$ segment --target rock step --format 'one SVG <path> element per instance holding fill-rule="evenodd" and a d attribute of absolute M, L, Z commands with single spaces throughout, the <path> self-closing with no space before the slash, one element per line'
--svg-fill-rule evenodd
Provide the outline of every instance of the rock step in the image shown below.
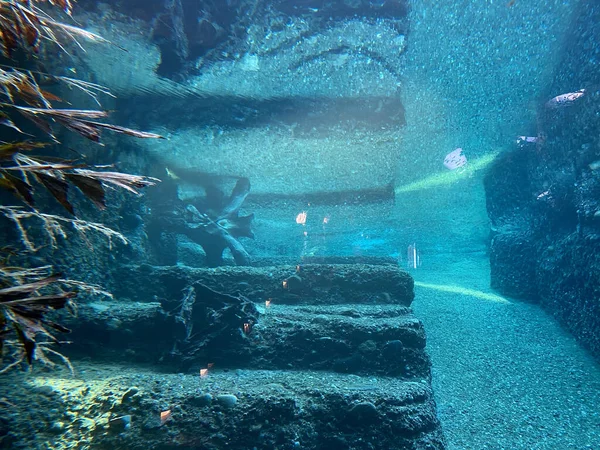
<path fill-rule="evenodd" d="M 27 443 L 35 444 L 33 437 L 41 432 L 49 445 L 70 443 L 97 448 L 126 448 L 130 450 L 202 448 L 208 450 L 227 449 L 324 449 L 389 450 L 444 449 L 444 442 L 431 389 L 428 383 L 402 381 L 396 378 L 377 378 L 309 371 L 274 371 L 242 370 L 224 371 L 215 365 L 206 376 L 156 373 L 144 368 L 127 366 L 105 366 L 73 361 L 79 372 L 77 378 L 55 376 L 48 378 L 34 376 L 26 384 L 20 374 L 12 373 L 13 380 L 0 386 L 0 394 L 14 405 L 30 405 L 45 404 L 50 396 L 61 403 L 61 409 L 26 408 L 30 427 L 19 426 L 24 415 L 11 415 L 14 439 L 27 447 Z M 161 412 L 171 410 L 171 419 L 161 424 Z M 62 424 L 48 434 L 47 423 Z M 109 425 L 109 420 L 119 417 L 126 418 L 114 421 Z"/>
<path fill-rule="evenodd" d="M 408 308 L 391 305 L 372 305 L 292 306 L 271 304 L 260 317 L 260 321 L 251 329 L 247 351 L 251 357 L 248 366 L 255 368 L 272 369 L 276 368 L 333 370 L 337 372 L 394 376 L 410 379 L 416 377 L 429 378 L 430 361 L 425 351 L 425 333 L 421 322 L 414 317 Z"/>
<path fill-rule="evenodd" d="M 343 304 L 347 303 L 392 304 L 410 306 L 414 298 L 414 283 L 411 276 L 394 265 L 342 264 L 307 264 L 294 266 L 276 266 L 266 267 L 230 266 L 214 268 L 193 268 L 185 266 L 126 266 L 119 269 L 118 284 L 112 287 L 112 291 L 118 298 L 145 299 L 149 300 L 165 298 L 181 299 L 183 290 L 194 282 L 200 283 L 216 291 L 226 294 L 241 294 L 256 302 L 263 302 L 270 298 L 278 303 L 297 304 Z"/>
<path fill-rule="evenodd" d="M 223 331 L 218 323 L 213 329 L 204 325 L 190 328 L 195 337 L 189 340 L 178 339 L 182 334 L 180 326 L 173 316 L 167 316 L 159 303 L 144 303 L 102 302 L 81 305 L 78 315 L 66 324 L 72 329 L 74 346 L 65 350 L 77 353 L 143 362 L 166 362 L 174 369 L 185 371 L 196 370 L 210 362 L 225 367 L 242 367 L 260 369 L 296 369 L 333 370 L 337 372 L 397 376 L 406 379 L 430 379 L 430 362 L 425 350 L 425 334 L 421 322 L 413 316 L 409 308 L 395 305 L 363 305 L 295 306 L 272 303 L 269 307 L 259 306 L 261 313 L 258 320 L 245 333 L 243 319 Z"/>

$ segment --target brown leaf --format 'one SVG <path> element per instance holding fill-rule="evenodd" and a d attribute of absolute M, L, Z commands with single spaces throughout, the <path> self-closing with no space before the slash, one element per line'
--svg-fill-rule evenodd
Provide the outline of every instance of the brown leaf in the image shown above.
<path fill-rule="evenodd" d="M 63 292 L 59 294 L 54 294 L 39 296 L 35 296 L 23 298 L 2 302 L 2 305 L 13 307 L 23 307 L 25 304 L 28 309 L 38 311 L 41 309 L 46 310 L 49 308 L 58 309 L 64 307 L 66 302 L 77 295 L 77 293 L 73 291 L 68 292 Z M 24 316 L 29 317 L 25 312 Z"/>
<path fill-rule="evenodd" d="M 25 117 L 34 123 L 39 128 L 44 132 L 49 135 L 52 139 L 56 141 L 56 138 L 53 133 L 50 125 L 44 120 L 25 110 L 19 109 L 20 113 Z"/>
<path fill-rule="evenodd" d="M 17 142 L 8 143 L 0 145 L 0 160 L 10 160 L 17 153 L 34 149 L 46 147 L 49 144 L 38 142 L 21 141 Z"/>
<path fill-rule="evenodd" d="M 8 127 L 13 129 L 22 134 L 26 134 L 18 128 L 14 123 L 10 117 L 4 113 L 0 112 L 0 125 Z"/>
<path fill-rule="evenodd" d="M 23 347 L 29 365 L 32 365 L 35 348 L 36 345 L 35 340 L 35 335 L 27 330 L 15 324 L 15 330 L 17 334 L 17 338 Z"/>
<path fill-rule="evenodd" d="M 33 206 L 34 204 L 33 192 L 33 188 L 26 182 L 20 178 L 13 175 L 10 172 L 2 170 L 0 173 L 3 176 L 0 179 L 0 185 L 11 190 L 25 201 L 28 205 Z"/>
<path fill-rule="evenodd" d="M 36 51 L 39 44 L 40 33 L 38 29 L 32 21 L 30 21 L 26 24 L 25 31 L 25 38 L 29 46 L 33 47 Z M 26 15 L 24 18 L 27 19 Z"/>
<path fill-rule="evenodd" d="M 40 89 L 32 83 L 28 82 L 21 82 L 18 86 L 18 92 L 21 98 L 27 103 L 32 106 L 42 108 L 46 106 L 50 106 Z"/>
<path fill-rule="evenodd" d="M 4 297 L 8 296 L 12 296 L 15 294 L 21 295 L 22 294 L 28 294 L 44 287 L 48 286 L 53 283 L 57 281 L 62 277 L 58 274 L 53 275 L 34 282 L 8 287 L 9 288 L 0 289 L 0 303 L 7 301 Z"/>
<path fill-rule="evenodd" d="M 4 167 L 4 170 L 22 171 L 29 172 L 39 172 L 51 170 L 62 171 L 79 167 L 82 167 L 82 165 L 77 165 L 57 163 L 46 163 L 42 161 L 38 163 L 33 159 L 34 164 L 20 165 L 9 167 Z"/>
<path fill-rule="evenodd" d="M 88 176 L 74 173 L 68 173 L 64 176 L 73 184 L 102 211 L 106 206 L 105 199 L 105 193 L 104 188 L 101 182 Z"/>
<path fill-rule="evenodd" d="M 140 194 L 135 190 L 154 185 L 161 180 L 155 178 L 117 172 L 106 172 L 94 171 L 83 169 L 76 169 L 75 172 L 80 175 L 103 182 L 112 184 L 127 190 L 135 194 Z"/>
<path fill-rule="evenodd" d="M 108 111 L 94 110 L 62 109 L 44 108 L 36 108 L 11 105 L 20 111 L 24 111 L 36 115 L 56 117 L 67 119 L 90 119 L 108 117 Z"/>
<path fill-rule="evenodd" d="M 38 91 L 41 93 L 46 100 L 61 102 L 63 102 L 65 101 L 61 98 L 53 94 L 43 90 Z"/>
<path fill-rule="evenodd" d="M 9 91 L 11 99 L 17 95 L 26 103 L 32 107 L 43 109 L 52 108 L 48 100 L 63 101 L 53 94 L 43 91 L 39 87 L 36 80 L 31 73 L 27 74 L 16 70 L 10 72 L 4 71 L 3 75 L 0 81 L 7 91 Z"/>
<path fill-rule="evenodd" d="M 40 25 L 39 19 L 28 11 L 17 7 L 11 4 L 13 19 L 19 36 L 26 41 L 28 45 L 35 48 L 37 45 L 40 33 L 35 24 Z"/>
<path fill-rule="evenodd" d="M 12 56 L 13 51 L 18 48 L 18 43 L 19 39 L 15 29 L 14 28 L 14 24 L 9 20 L 0 20 L 0 39 L 4 56 L 8 58 Z"/>
<path fill-rule="evenodd" d="M 74 208 L 68 200 L 68 190 L 69 186 L 68 183 L 53 176 L 46 174 L 42 172 L 35 172 L 34 174 L 37 179 L 44 185 L 57 201 L 69 212 L 74 215 Z"/>
<path fill-rule="evenodd" d="M 40 121 L 39 116 L 52 118 L 68 128 L 95 142 L 99 142 L 100 138 L 100 129 L 105 129 L 139 138 L 143 138 L 166 139 L 162 135 L 152 133 L 139 131 L 128 128 L 115 125 L 97 122 L 88 119 L 102 118 L 108 116 L 108 112 L 99 110 L 54 109 L 52 108 L 36 108 L 11 105 L 32 121 L 46 132 L 51 135 L 51 128 L 46 122 Z"/>
<path fill-rule="evenodd" d="M 57 5 L 62 8 L 64 12 L 70 15 L 72 10 L 72 4 L 70 0 L 54 0 Z"/>
<path fill-rule="evenodd" d="M 140 138 L 141 138 L 167 139 L 161 135 L 153 133 L 139 131 L 115 125 L 95 122 L 84 120 L 85 123 L 91 126 L 97 127 L 104 128 L 120 133 Z"/>
<path fill-rule="evenodd" d="M 70 333 L 71 331 L 70 329 L 59 324 L 55 322 L 50 321 L 46 321 L 46 324 L 55 330 L 60 332 L 63 333 Z"/>
<path fill-rule="evenodd" d="M 97 128 L 90 126 L 82 121 L 74 119 L 56 118 L 56 120 L 64 126 L 71 130 L 76 132 L 82 136 L 95 142 L 100 142 L 100 132 Z"/>

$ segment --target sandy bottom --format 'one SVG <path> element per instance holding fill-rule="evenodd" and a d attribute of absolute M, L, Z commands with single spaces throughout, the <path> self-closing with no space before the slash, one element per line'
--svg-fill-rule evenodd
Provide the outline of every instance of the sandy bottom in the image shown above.
<path fill-rule="evenodd" d="M 433 382 L 440 418 L 450 449 L 538 450 L 600 449 L 600 367 L 554 319 L 537 306 L 499 296 L 489 288 L 489 261 L 482 255 L 471 259 L 446 263 L 443 271 L 422 269 L 414 271 L 416 297 L 413 306 L 417 317 L 423 321 L 428 335 L 428 349 L 433 361 Z"/>

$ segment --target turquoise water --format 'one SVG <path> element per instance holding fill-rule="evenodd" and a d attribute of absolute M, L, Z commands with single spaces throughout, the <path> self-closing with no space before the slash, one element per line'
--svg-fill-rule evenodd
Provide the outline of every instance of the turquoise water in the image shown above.
<path fill-rule="evenodd" d="M 37 139 L 51 144 L 1 156 L 3 253 L 0 327 L 6 373 L 0 376 L 0 448 L 28 449 L 107 448 L 206 449 L 600 449 L 600 170 L 600 6 L 591 0 L 414 1 L 404 0 L 175 0 L 31 3 L 2 0 L 0 7 L 6 22 L 24 7 L 41 16 L 41 44 L 29 33 L 12 48 L 7 26 L 0 24 L 4 69 L 19 70 L 36 83 L 12 86 L 2 72 L 2 143 Z M 63 291 L 77 290 L 78 316 L 29 309 L 20 323 L 14 318 L 12 289 L 54 273 Z M 103 128 L 100 137 L 64 117 L 29 111 L 26 108 L 105 110 L 89 117 L 129 128 Z M 82 169 L 152 176 L 124 186 L 118 178 L 81 182 Z M 61 346 L 28 319 L 55 320 L 73 331 Z M 46 268 L 25 278 L 10 275 L 16 266 Z M 26 289 L 36 303 L 59 287 Z M 45 174 L 58 180 L 49 187 Z"/>

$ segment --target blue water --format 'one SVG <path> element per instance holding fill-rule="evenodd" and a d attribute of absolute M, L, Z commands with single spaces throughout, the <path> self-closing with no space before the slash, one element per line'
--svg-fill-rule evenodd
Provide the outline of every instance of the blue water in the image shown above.
<path fill-rule="evenodd" d="M 0 322 L 6 382 L 0 377 L 0 448 L 97 448 L 218 449 L 222 448 L 583 449 L 600 449 L 600 222 L 600 8 L 594 0 L 411 1 L 407 0 L 154 0 L 15 3 L 2 1 L 2 35 L 2 143 L 39 139 L 52 145 L 0 155 L 2 188 L 2 288 L 20 286 L 43 275 L 13 276 L 13 267 L 44 267 L 44 276 L 60 272 L 61 290 L 77 289 L 81 320 L 45 311 L 11 313 L 12 292 L 2 292 Z M 23 107 L 110 111 L 110 117 L 85 116 L 152 134 L 104 129 L 98 137 L 84 126 Z M 152 187 L 104 179 L 77 185 L 81 169 L 141 174 Z M 399 363 L 414 336 L 405 330 L 404 314 L 424 329 L 428 345 L 411 353 L 418 363 Z M 50 336 L 65 330 L 48 322 L 51 332 L 31 326 L 30 318 L 48 317 L 73 329 L 73 344 L 57 345 Z M 399 270 L 414 279 L 414 304 L 387 286 Z M 11 13 L 40 6 L 30 11 L 43 41 L 21 22 L 9 33 Z M 426 405 L 405 420 L 419 432 L 390 434 L 390 423 L 403 424 L 411 401 Z M 9 67 L 36 81 L 26 87 L 6 81 Z M 67 168 L 19 169 L 32 162 L 76 164 Z M 58 286 L 27 290 L 34 297 L 58 293 Z M 40 350 L 30 362 L 26 356 L 30 337 Z M 35 203 L 23 194 L 23 184 L 31 183 Z M 288 348 L 287 338 L 311 345 Z M 408 397 L 405 383 L 419 383 Z M 328 264 L 310 276 L 312 264 Z M 58 179 L 49 188 L 44 175 Z M 367 422 L 372 431 L 355 431 Z M 19 219 L 14 211 L 33 213 Z"/>

